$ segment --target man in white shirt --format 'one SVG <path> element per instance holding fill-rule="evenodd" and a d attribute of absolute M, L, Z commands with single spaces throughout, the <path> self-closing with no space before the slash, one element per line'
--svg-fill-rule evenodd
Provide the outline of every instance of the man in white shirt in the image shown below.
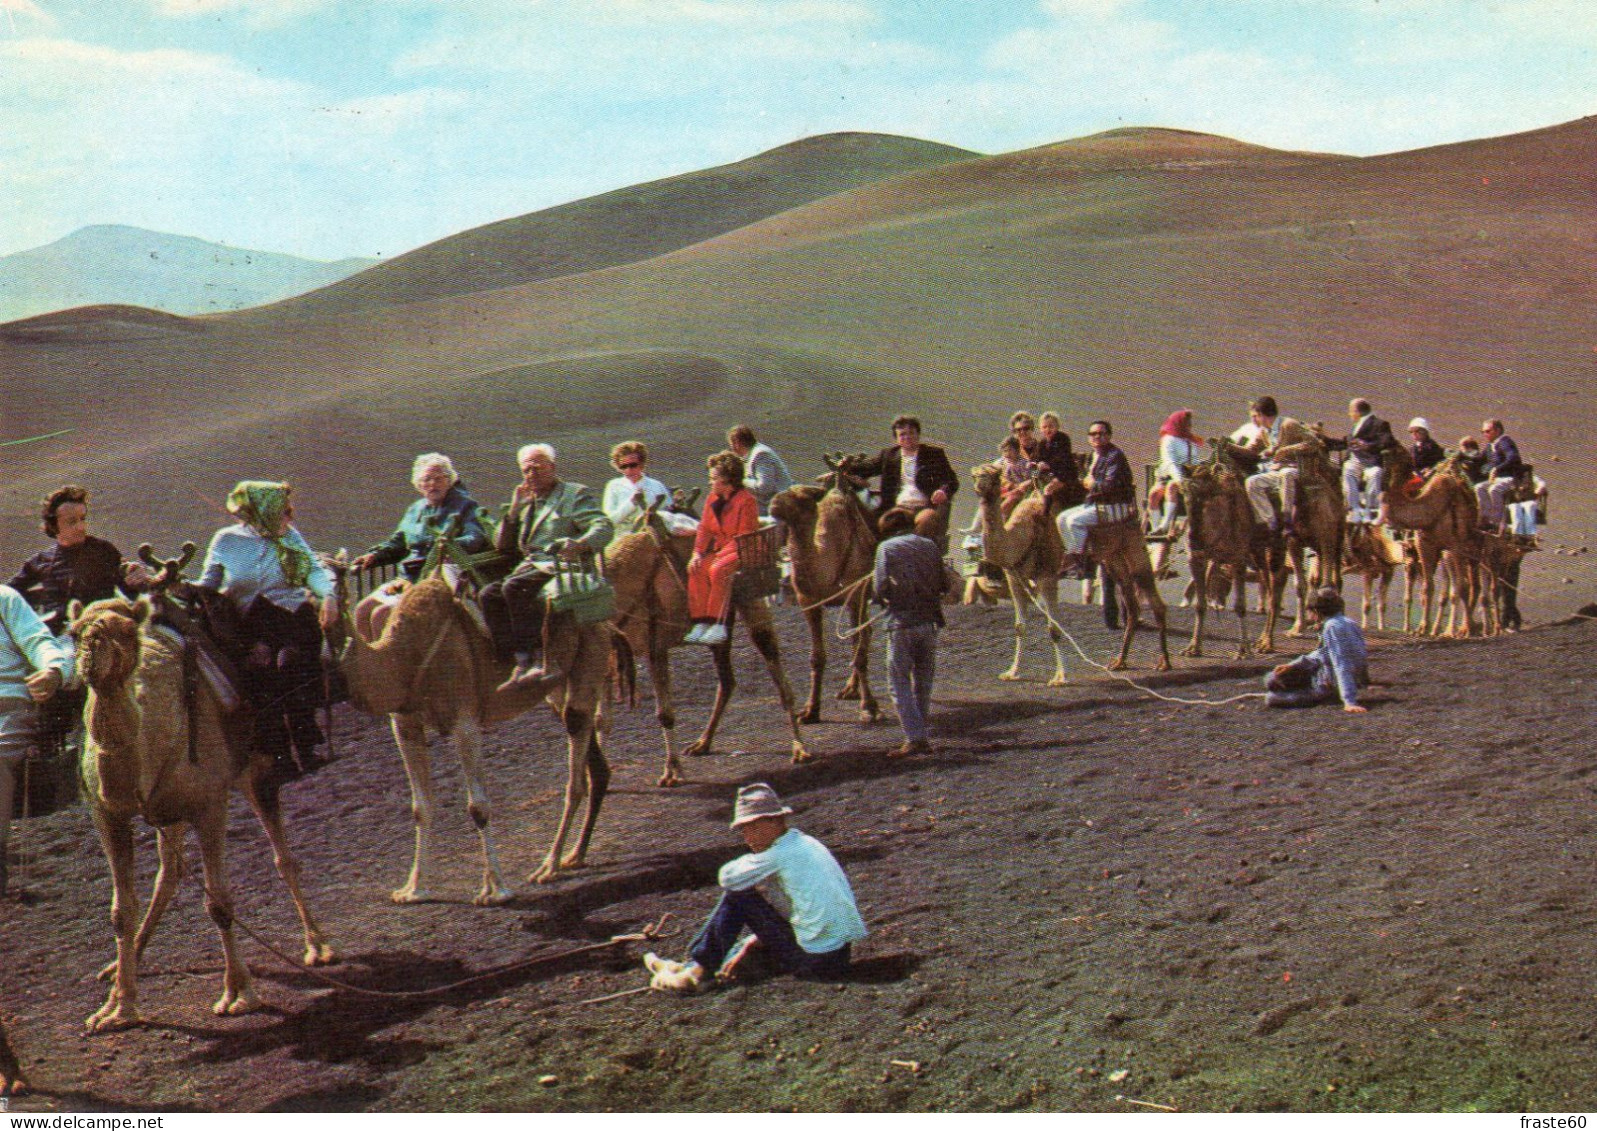
<path fill-rule="evenodd" d="M 761 946 L 774 966 L 802 977 L 831 979 L 848 971 L 852 944 L 868 935 L 845 874 L 826 846 L 786 823 L 792 812 L 769 785 L 757 782 L 739 789 L 731 827 L 742 835 L 751 852 L 728 863 L 720 870 L 721 900 L 689 948 L 690 960 L 685 963 L 662 959 L 651 952 L 643 958 L 654 988 L 693 992 L 700 988 L 709 972 L 728 977 L 753 945 Z M 791 908 L 786 918 L 756 889 L 766 879 L 775 882 Z M 745 927 L 753 937 L 741 949 L 735 946 Z"/>

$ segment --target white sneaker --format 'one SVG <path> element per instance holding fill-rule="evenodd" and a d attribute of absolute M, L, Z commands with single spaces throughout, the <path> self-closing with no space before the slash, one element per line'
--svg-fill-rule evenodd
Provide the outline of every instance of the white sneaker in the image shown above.
<path fill-rule="evenodd" d="M 684 639 L 684 643 L 693 644 L 701 643 L 704 632 L 708 626 L 702 623 L 695 623 L 690 629 Z"/>
<path fill-rule="evenodd" d="M 643 958 L 643 963 L 652 976 L 664 973 L 676 973 L 684 969 L 685 964 L 677 961 L 662 958 L 652 952 L 647 952 Z"/>
<path fill-rule="evenodd" d="M 712 623 L 704 628 L 696 643 L 712 647 L 724 644 L 728 638 L 727 628 L 723 625 L 718 623 Z"/>

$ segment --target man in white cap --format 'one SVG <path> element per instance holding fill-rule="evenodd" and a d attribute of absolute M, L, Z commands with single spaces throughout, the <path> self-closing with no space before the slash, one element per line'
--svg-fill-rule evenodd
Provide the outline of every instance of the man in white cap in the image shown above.
<path fill-rule="evenodd" d="M 829 978 L 845 973 L 851 960 L 851 944 L 867 936 L 846 875 L 829 850 L 816 839 L 788 826 L 787 817 L 793 813 L 768 784 L 756 783 L 739 788 L 731 828 L 740 833 L 751 852 L 724 865 L 718 875 L 722 893 L 717 906 L 689 948 L 690 960 L 684 964 L 647 953 L 644 958 L 654 988 L 693 992 L 701 987 L 708 972 L 728 977 L 753 946 L 761 946 L 775 967 L 802 977 Z M 791 909 L 785 918 L 757 889 L 757 884 L 773 879 Z M 745 927 L 753 936 L 733 952 Z"/>

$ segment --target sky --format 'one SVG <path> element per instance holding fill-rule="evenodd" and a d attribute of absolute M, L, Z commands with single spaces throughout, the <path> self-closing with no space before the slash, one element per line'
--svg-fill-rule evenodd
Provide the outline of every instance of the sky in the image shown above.
<path fill-rule="evenodd" d="M 1583 0 L 683 0 L 0 0 L 0 200 L 0 255 L 48 243 L 88 224 L 119 223 L 311 258 L 388 257 L 468 228 L 620 187 L 741 159 L 805 136 L 866 130 L 925 138 L 987 153 L 1026 148 L 1124 126 L 1162 126 L 1211 132 L 1274 147 L 1370 155 L 1538 128 L 1597 113 L 1597 6 Z"/>

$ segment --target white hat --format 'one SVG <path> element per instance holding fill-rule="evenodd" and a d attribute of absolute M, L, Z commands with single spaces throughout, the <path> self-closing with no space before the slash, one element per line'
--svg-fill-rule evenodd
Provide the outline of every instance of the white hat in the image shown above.
<path fill-rule="evenodd" d="M 1417 429 L 1422 429 L 1429 433 L 1431 429 L 1427 420 L 1423 417 L 1415 417 L 1409 423 L 1407 427 L 1410 431 Z"/>
<path fill-rule="evenodd" d="M 762 818 L 791 815 L 794 811 L 783 803 L 772 787 L 764 783 L 753 783 L 739 789 L 736 799 L 733 819 L 730 828 L 736 829 L 743 825 Z"/>

